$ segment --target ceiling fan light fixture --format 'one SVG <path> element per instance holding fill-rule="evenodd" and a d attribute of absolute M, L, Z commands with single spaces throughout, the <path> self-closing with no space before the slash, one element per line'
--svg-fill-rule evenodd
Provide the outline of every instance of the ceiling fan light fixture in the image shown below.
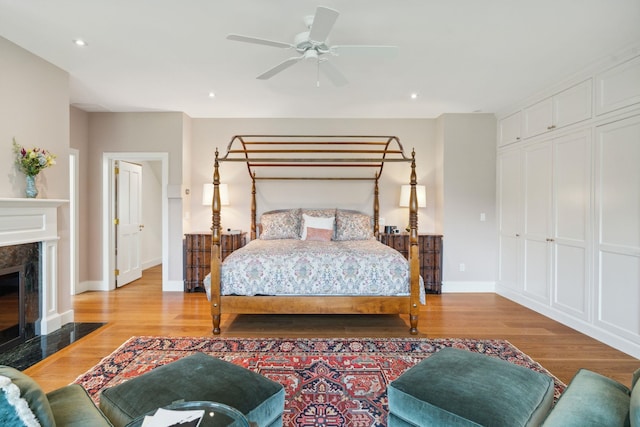
<path fill-rule="evenodd" d="M 309 60 L 317 60 L 319 55 L 317 51 L 313 49 L 310 49 L 304 52 L 304 59 Z"/>
<path fill-rule="evenodd" d="M 294 44 L 274 41 L 262 38 L 229 33 L 226 38 L 230 40 L 295 50 L 300 56 L 291 57 L 255 77 L 260 80 L 267 80 L 303 60 L 315 60 L 317 64 L 317 73 L 324 72 L 335 86 L 342 86 L 348 83 L 343 74 L 330 62 L 326 56 L 336 56 L 348 53 L 372 54 L 387 56 L 394 56 L 397 50 L 396 46 L 366 45 L 350 45 L 330 46 L 329 41 L 329 36 L 339 15 L 339 11 L 322 6 L 318 6 L 314 15 L 305 17 L 305 24 L 308 30 L 297 34 L 294 38 Z"/>

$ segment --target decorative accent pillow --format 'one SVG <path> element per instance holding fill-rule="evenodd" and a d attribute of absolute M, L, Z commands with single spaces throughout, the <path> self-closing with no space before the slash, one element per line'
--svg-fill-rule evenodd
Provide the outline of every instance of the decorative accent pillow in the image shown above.
<path fill-rule="evenodd" d="M 335 217 L 314 217 L 303 213 L 302 215 L 303 219 L 303 227 L 301 239 L 306 241 L 307 239 L 308 228 L 312 228 L 328 230 L 331 232 L 331 236 L 333 236 Z"/>
<path fill-rule="evenodd" d="M 17 385 L 13 384 L 11 378 L 0 376 L 0 425 L 5 426 L 12 426 L 39 427 L 40 424 L 31 410 L 26 400 L 20 397 L 20 390 Z"/>
<path fill-rule="evenodd" d="M 295 209 L 278 212 L 263 213 L 260 220 L 261 228 L 260 239 L 266 240 L 283 239 L 298 239 L 300 234 L 300 209 Z"/>
<path fill-rule="evenodd" d="M 313 217 L 320 217 L 322 218 L 335 217 L 337 209 L 335 208 L 321 208 L 315 209 L 303 208 L 300 213 Z"/>
<path fill-rule="evenodd" d="M 13 384 L 19 388 L 21 397 L 26 400 L 31 410 L 42 425 L 47 426 L 55 425 L 55 419 L 47 397 L 41 387 L 32 378 L 20 371 L 12 367 L 4 365 L 0 367 L 0 376 L 9 378 Z"/>
<path fill-rule="evenodd" d="M 305 240 L 310 241 L 331 241 L 333 236 L 333 229 L 322 229 L 318 228 L 308 227 L 306 229 L 307 234 Z"/>
<path fill-rule="evenodd" d="M 336 216 L 336 236 L 335 240 L 339 241 L 356 240 L 369 240 L 374 238 L 373 227 L 371 224 L 371 218 L 367 215 L 359 213 L 338 210 Z"/>

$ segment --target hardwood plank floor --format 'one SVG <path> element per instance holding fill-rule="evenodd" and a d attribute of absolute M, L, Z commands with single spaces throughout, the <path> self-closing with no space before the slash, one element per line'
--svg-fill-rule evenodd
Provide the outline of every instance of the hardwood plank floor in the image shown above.
<path fill-rule="evenodd" d="M 474 294 L 456 294 L 428 295 L 427 306 L 421 310 L 418 336 L 434 338 L 451 338 L 506 339 L 547 368 L 563 382 L 568 383 L 579 368 L 588 368 L 615 379 L 629 386 L 632 372 L 640 366 L 640 360 L 634 358 L 495 294 L 478 293 Z M 211 321 L 208 301 L 203 293 L 162 293 L 161 288 L 161 266 L 144 271 L 142 279 L 112 292 L 88 292 L 72 297 L 76 322 L 108 322 L 102 328 L 26 370 L 47 391 L 69 384 L 132 336 L 147 335 L 188 336 L 211 336 Z M 224 315 L 221 322 L 222 336 L 238 337 L 408 337 L 408 316 L 380 315 L 331 315 Z"/>

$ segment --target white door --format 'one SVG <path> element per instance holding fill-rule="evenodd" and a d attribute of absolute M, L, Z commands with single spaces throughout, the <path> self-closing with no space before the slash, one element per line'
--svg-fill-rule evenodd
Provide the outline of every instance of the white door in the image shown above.
<path fill-rule="evenodd" d="M 640 167 L 640 115 L 597 127 L 596 132 L 596 221 L 597 227 L 596 242 L 596 274 L 597 322 L 599 326 L 612 331 L 636 343 L 640 343 L 640 262 Z"/>
<path fill-rule="evenodd" d="M 545 303 L 549 303 L 550 291 L 551 236 L 552 231 L 551 218 L 552 208 L 552 146 L 550 140 L 526 147 L 523 154 L 524 206 L 524 263 L 523 280 L 524 290 L 527 295 Z"/>
<path fill-rule="evenodd" d="M 520 149 L 502 151 L 498 157 L 498 176 L 497 180 L 498 202 L 499 249 L 498 282 L 501 287 L 520 292 L 522 291 L 520 274 L 521 266 L 521 214 L 522 210 L 521 197 L 522 191 L 520 175 L 521 171 L 521 164 Z"/>
<path fill-rule="evenodd" d="M 591 131 L 585 131 L 554 139 L 554 217 L 553 253 L 555 257 L 553 264 L 553 305 L 582 319 L 588 319 L 590 295 L 590 247 L 592 155 Z"/>
<path fill-rule="evenodd" d="M 122 161 L 116 161 L 116 210 L 116 240 L 115 244 L 116 252 L 116 286 L 120 287 L 140 278 L 142 274 L 141 261 L 141 238 L 140 233 L 143 227 L 141 215 L 142 166 Z"/>

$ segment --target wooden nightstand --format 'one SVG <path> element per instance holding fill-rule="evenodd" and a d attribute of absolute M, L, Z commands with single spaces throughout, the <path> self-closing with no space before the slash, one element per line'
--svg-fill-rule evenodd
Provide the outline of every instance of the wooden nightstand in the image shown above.
<path fill-rule="evenodd" d="M 423 279 L 426 293 L 431 293 L 440 294 L 442 287 L 442 235 L 426 234 L 419 234 L 418 239 L 420 263 L 420 273 Z M 407 258 L 409 247 L 409 233 L 392 234 L 388 233 L 380 233 L 380 241 L 385 244 L 399 251 Z"/>
<path fill-rule="evenodd" d="M 204 292 L 202 281 L 210 271 L 211 253 L 211 233 L 190 233 L 185 235 L 185 275 L 184 288 L 185 292 Z M 234 234 L 222 233 L 221 238 L 221 259 L 223 260 L 234 251 L 242 247 L 246 244 L 246 231 L 239 234 Z"/>

